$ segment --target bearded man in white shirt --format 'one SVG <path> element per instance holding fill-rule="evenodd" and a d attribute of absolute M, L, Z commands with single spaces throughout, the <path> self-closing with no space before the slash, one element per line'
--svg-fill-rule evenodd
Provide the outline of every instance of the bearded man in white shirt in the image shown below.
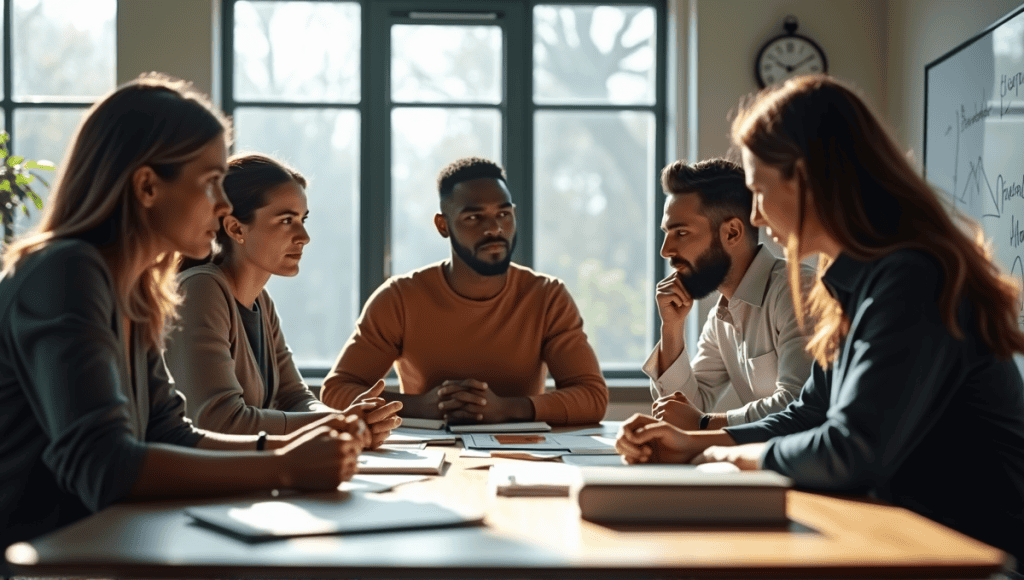
<path fill-rule="evenodd" d="M 812 357 L 805 350 L 806 338 L 795 313 L 784 260 L 777 258 L 758 242 L 758 230 L 751 225 L 752 194 L 745 184 L 743 168 L 725 159 L 711 159 L 690 165 L 678 160 L 664 169 L 661 178 L 666 197 L 662 227 L 666 237 L 660 253 L 675 270 L 657 285 L 656 297 L 662 322 L 661 339 L 642 369 L 652 379 L 653 415 L 686 430 L 713 429 L 754 421 L 781 410 L 796 399 L 811 370 Z M 717 304 L 708 314 L 691 362 L 684 339 L 684 320 L 697 300 L 717 290 L 722 294 Z M 742 406 L 722 412 L 711 412 L 731 384 Z M 814 273 L 808 268 L 804 269 L 806 283 Z"/>

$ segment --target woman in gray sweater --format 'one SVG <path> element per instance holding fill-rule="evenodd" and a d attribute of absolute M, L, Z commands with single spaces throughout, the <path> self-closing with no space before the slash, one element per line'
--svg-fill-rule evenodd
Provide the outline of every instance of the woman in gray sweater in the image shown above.
<path fill-rule="evenodd" d="M 223 217 L 217 234 L 218 252 L 206 260 L 187 260 L 179 277 L 184 296 L 180 321 L 168 337 L 166 359 L 177 388 L 187 397 L 187 415 L 201 428 L 228 433 L 287 433 L 338 411 L 320 402 L 302 380 L 286 344 L 274 304 L 264 286 L 272 275 L 296 276 L 304 248 L 310 239 L 304 225 L 307 216 L 306 179 L 294 169 L 260 153 L 230 157 L 223 189 L 233 208 L 231 214 Z M 345 410 L 345 414 L 358 413 L 372 430 L 372 447 L 378 447 L 401 421 L 396 414 L 403 405 L 399 402 L 386 403 L 379 395 L 384 386 L 382 380 Z"/>
<path fill-rule="evenodd" d="M 184 82 L 149 74 L 120 88 L 93 106 L 77 130 L 37 230 L 8 247 L 0 276 L 0 476 L 0 549 L 63 526 L 124 498 L 212 495 L 278 488 L 332 490 L 355 472 L 359 451 L 370 441 L 364 424 L 355 416 L 332 415 L 288 436 L 223 435 L 195 428 L 184 415 L 184 401 L 166 375 L 161 353 L 165 325 L 179 302 L 174 276 L 178 254 L 199 258 L 208 254 L 220 219 L 232 209 L 220 185 L 226 172 L 227 120 Z M 0 574 L 11 575 L 0 563 Z"/>

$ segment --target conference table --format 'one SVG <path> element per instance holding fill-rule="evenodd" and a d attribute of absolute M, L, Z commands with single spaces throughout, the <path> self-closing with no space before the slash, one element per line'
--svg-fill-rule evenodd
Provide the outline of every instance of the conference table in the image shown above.
<path fill-rule="evenodd" d="M 622 578 L 944 578 L 991 578 L 1013 562 L 1006 554 L 902 508 L 866 499 L 789 490 L 787 500 L 788 525 L 779 527 L 709 526 L 608 526 L 582 520 L 573 497 L 496 497 L 488 488 L 488 466 L 513 459 L 461 457 L 458 445 L 445 446 L 446 466 L 442 475 L 402 485 L 384 493 L 482 510 L 486 519 L 481 526 L 284 539 L 265 542 L 247 542 L 197 524 L 182 510 L 192 506 L 271 497 L 271 493 L 202 500 L 173 500 L 120 503 L 53 533 L 9 547 L 6 556 L 18 576 L 81 576 L 113 578 Z M 303 497 L 345 499 L 345 492 L 307 494 Z"/>

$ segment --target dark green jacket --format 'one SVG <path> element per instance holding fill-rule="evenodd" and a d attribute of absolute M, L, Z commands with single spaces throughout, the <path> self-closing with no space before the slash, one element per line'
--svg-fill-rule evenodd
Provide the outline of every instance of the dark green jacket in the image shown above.
<path fill-rule="evenodd" d="M 121 329 L 122 316 L 115 302 L 112 276 L 96 248 L 80 240 L 57 241 L 23 259 L 14 271 L 0 279 L 0 512 L 0 551 L 13 542 L 29 539 L 75 521 L 124 497 L 136 480 L 148 441 L 194 446 L 202 436 L 184 416 L 184 400 L 168 378 L 160 352 L 143 348 L 138 332 L 133 332 L 131 377 Z"/>

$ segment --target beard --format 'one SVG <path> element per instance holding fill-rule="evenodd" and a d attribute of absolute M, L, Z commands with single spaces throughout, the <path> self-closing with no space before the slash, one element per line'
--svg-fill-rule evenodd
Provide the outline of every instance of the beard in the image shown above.
<path fill-rule="evenodd" d="M 710 247 L 698 257 L 695 264 L 690 264 L 684 260 L 672 257 L 671 266 L 678 267 L 684 265 L 690 265 L 690 274 L 679 274 L 679 279 L 686 291 L 695 299 L 701 299 L 712 293 L 722 284 L 732 265 L 731 256 L 725 251 L 720 239 L 715 238 Z"/>
<path fill-rule="evenodd" d="M 489 262 L 478 259 L 475 255 L 475 250 L 463 245 L 456 240 L 452 233 L 449 239 L 455 254 L 475 272 L 482 276 L 496 276 L 505 274 L 510 266 L 512 254 L 516 246 L 517 235 L 513 236 L 511 242 L 501 238 L 491 238 L 483 240 L 477 244 L 476 249 L 488 244 L 503 242 L 506 246 L 506 256 L 498 262 Z"/>

